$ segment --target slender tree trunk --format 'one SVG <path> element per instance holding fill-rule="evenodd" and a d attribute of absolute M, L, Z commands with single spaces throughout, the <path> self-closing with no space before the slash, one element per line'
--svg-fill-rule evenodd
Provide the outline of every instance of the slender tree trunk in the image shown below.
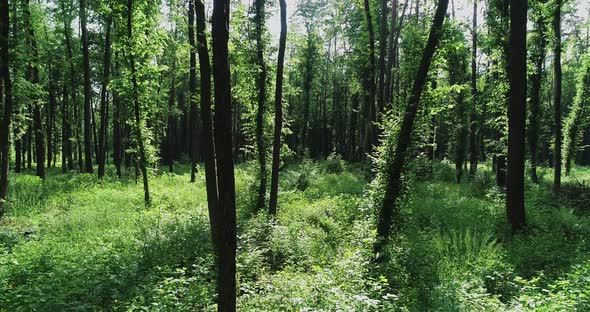
<path fill-rule="evenodd" d="M 373 147 L 376 143 L 376 137 L 377 131 L 376 118 L 375 95 L 375 69 L 376 65 L 375 54 L 375 38 L 369 0 L 364 0 L 364 6 L 366 19 L 369 35 L 369 79 L 368 101 L 366 110 L 368 113 L 365 122 L 365 141 L 364 147 L 367 152 L 371 152 Z"/>
<path fill-rule="evenodd" d="M 279 179 L 280 161 L 281 139 L 283 119 L 282 92 L 283 84 L 284 58 L 285 56 L 287 29 L 287 6 L 285 0 L 279 0 L 280 7 L 281 27 L 277 65 L 277 72 L 275 92 L 275 121 L 274 130 L 273 151 L 273 155 L 270 199 L 269 204 L 269 213 L 274 216 L 277 210 Z"/>
<path fill-rule="evenodd" d="M 213 123 L 211 108 L 211 69 L 208 46 L 206 36 L 206 21 L 205 8 L 203 0 L 195 0 L 196 6 L 197 46 L 197 50 L 199 57 L 200 85 L 200 96 L 202 127 L 201 149 L 205 167 L 205 176 L 207 195 L 209 217 L 211 228 L 212 238 L 215 246 L 220 245 L 217 238 L 218 228 L 217 210 L 219 198 L 217 182 L 217 173 Z"/>
<path fill-rule="evenodd" d="M 107 134 L 107 128 L 108 96 L 107 87 L 109 83 L 111 63 L 111 30 L 112 18 L 109 14 L 107 18 L 106 25 L 105 44 L 103 64 L 103 78 L 101 91 L 100 114 L 100 128 L 98 142 L 98 176 L 101 180 L 105 173 L 106 152 L 107 146 L 106 138 Z"/>
<path fill-rule="evenodd" d="M 384 99 L 384 104 L 386 109 L 391 106 L 393 98 L 392 94 L 394 75 L 393 69 L 396 62 L 398 45 L 400 34 L 409 0 L 405 1 L 401 16 L 398 25 L 397 20 L 397 12 L 398 0 L 392 0 L 392 10 L 390 30 L 388 42 L 388 54 L 387 58 L 385 82 Z"/>
<path fill-rule="evenodd" d="M 539 53 L 533 53 L 532 55 L 534 66 L 534 73 L 530 76 L 531 84 L 530 107 L 528 134 L 528 140 L 530 155 L 530 162 L 531 178 L 533 183 L 538 184 L 537 166 L 538 162 L 538 148 L 541 113 L 540 108 L 541 85 L 543 74 L 543 67 L 545 60 L 546 39 L 544 17 L 540 16 L 535 22 L 536 26 L 536 51 Z"/>
<path fill-rule="evenodd" d="M 513 231 L 517 231 L 526 226 L 524 200 L 524 183 L 525 143 L 526 100 L 527 80 L 526 82 L 527 64 L 526 37 L 527 33 L 527 2 L 519 0 L 510 0 L 510 52 L 508 60 L 508 75 L 510 86 L 508 113 L 508 149 L 506 189 L 506 210 L 508 219 L 511 224 Z"/>
<path fill-rule="evenodd" d="M 62 108 L 61 112 L 62 122 L 62 164 L 61 169 L 62 173 L 66 173 L 68 170 L 68 161 L 71 156 L 70 145 L 70 140 L 68 112 L 68 94 L 67 85 L 64 80 L 62 96 Z M 65 74 L 64 79 L 65 81 Z"/>
<path fill-rule="evenodd" d="M 217 178 L 219 194 L 218 209 L 218 222 L 224 221 L 218 227 L 218 312 L 231 312 L 236 311 L 236 263 L 235 259 L 236 253 L 236 224 L 235 191 L 234 169 L 232 144 L 232 111 L 230 77 L 230 72 L 228 52 L 230 0 L 214 0 L 212 20 L 213 58 L 213 72 L 215 91 L 215 141 L 217 164 Z"/>
<path fill-rule="evenodd" d="M 45 180 L 45 140 L 43 130 L 41 111 L 41 104 L 39 99 L 35 97 L 33 100 L 33 124 L 35 139 L 36 172 L 36 175 Z M 32 24 L 30 11 L 29 0 L 26 0 L 25 5 L 25 18 L 27 25 L 29 36 L 29 45 L 31 53 L 28 69 L 28 73 L 27 77 L 30 82 L 35 85 L 39 84 L 39 69 L 38 71 L 39 61 L 38 52 L 34 29 Z"/>
<path fill-rule="evenodd" d="M 256 60 L 258 70 L 258 74 L 256 78 L 258 90 L 258 106 L 256 120 L 256 140 L 258 153 L 259 173 L 260 184 L 259 185 L 257 201 L 257 208 L 262 210 L 265 206 L 267 183 L 266 147 L 264 137 L 264 119 L 266 95 L 266 79 L 267 71 L 264 56 L 264 49 L 263 34 L 265 29 L 264 25 L 265 21 L 265 0 L 255 0 L 255 14 L 254 19 L 257 55 Z"/>
<path fill-rule="evenodd" d="M 191 118 L 190 127 L 189 144 L 191 160 L 191 176 L 190 181 L 195 182 L 196 178 L 198 151 L 198 134 L 197 127 L 199 118 L 196 100 L 197 85 L 196 68 L 196 58 L 195 35 L 195 19 L 194 0 L 189 0 L 188 21 L 188 31 L 190 50 L 189 88 L 189 92 L 190 120 Z"/>
<path fill-rule="evenodd" d="M 89 59 L 89 48 L 86 17 L 86 0 L 80 0 L 80 15 L 81 35 L 83 59 L 84 93 L 84 148 L 85 166 L 84 168 L 86 173 L 93 173 L 92 154 L 92 128 L 91 121 L 92 117 L 91 92 L 92 94 L 91 85 L 90 60 Z"/>
<path fill-rule="evenodd" d="M 117 92 L 113 92 L 113 154 L 113 160 L 116 170 L 116 175 L 120 178 L 122 174 L 122 170 L 121 170 L 123 158 L 122 141 L 122 111 L 121 102 L 119 96 Z M 118 55 L 116 52 L 114 63 L 114 75 L 117 75 L 119 70 L 118 61 Z"/>
<path fill-rule="evenodd" d="M 474 177 L 477 171 L 478 158 L 477 151 L 478 153 L 477 144 L 477 109 L 478 103 L 477 80 L 477 0 L 474 0 L 473 7 L 472 32 L 472 48 L 471 71 L 472 69 L 471 77 L 472 99 L 472 104 L 470 118 L 470 132 L 469 136 L 470 162 L 470 178 Z"/>
<path fill-rule="evenodd" d="M 0 125 L 0 218 L 4 212 L 4 200 L 6 199 L 8 188 L 8 181 L 10 154 L 10 127 L 13 107 L 12 100 L 12 89 L 9 66 L 10 66 L 9 49 L 9 7 L 8 0 L 0 0 L 0 98 L 4 97 L 4 107 L 3 116 Z"/>
<path fill-rule="evenodd" d="M 376 253 L 380 253 L 388 241 L 388 237 L 392 227 L 392 222 L 394 221 L 394 227 L 398 228 L 401 222 L 401 215 L 399 199 L 402 191 L 402 186 L 401 175 L 405 168 L 406 154 L 411 142 L 411 137 L 414 121 L 417 114 L 420 99 L 434 53 L 437 47 L 441 33 L 442 26 L 448 6 L 448 0 L 439 0 L 437 9 L 435 14 L 427 43 L 423 52 L 422 59 L 415 78 L 411 94 L 408 100 L 408 104 L 400 130 L 393 159 L 387 166 L 387 173 L 388 178 L 384 197 L 380 211 L 377 228 L 377 240 L 374 247 Z"/>
<path fill-rule="evenodd" d="M 112 19 L 110 14 L 106 22 L 106 29 L 104 49 L 103 69 L 102 80 L 102 87 L 100 91 L 100 129 L 98 135 L 98 178 L 101 179 L 104 175 L 104 169 L 106 160 L 107 138 L 107 126 L 108 98 L 107 87 L 109 83 L 111 68 L 111 29 Z"/>
<path fill-rule="evenodd" d="M 381 8 L 380 33 L 379 51 L 378 70 L 378 89 L 377 98 L 378 120 L 380 120 L 385 108 L 385 74 L 386 68 L 385 61 L 387 50 L 387 40 L 388 36 L 387 31 L 387 4 L 388 0 L 381 0 Z M 396 11 L 394 8 L 391 9 Z"/>
<path fill-rule="evenodd" d="M 132 88 L 132 97 L 133 97 L 136 137 L 137 143 L 139 147 L 139 159 L 138 166 L 143 178 L 144 198 L 145 205 L 149 207 L 150 201 L 150 196 L 147 169 L 147 165 L 146 152 L 144 144 L 144 140 L 142 131 L 143 127 L 140 109 L 138 84 L 137 80 L 134 49 L 133 40 L 132 22 L 133 18 L 133 0 L 128 0 L 127 5 L 128 12 L 127 21 L 127 30 L 129 45 L 129 60 L 131 72 Z"/>
<path fill-rule="evenodd" d="M 553 193 L 558 194 L 561 189 L 562 146 L 562 120 L 561 97 L 562 89 L 561 46 L 561 0 L 556 0 L 553 18 L 554 44 L 554 97 L 553 101 L 554 107 L 554 137 L 555 141 L 554 152 L 554 174 Z"/>

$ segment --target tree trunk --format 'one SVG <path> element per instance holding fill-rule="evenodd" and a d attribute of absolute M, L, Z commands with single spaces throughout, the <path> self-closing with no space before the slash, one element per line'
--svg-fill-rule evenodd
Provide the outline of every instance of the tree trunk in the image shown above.
<path fill-rule="evenodd" d="M 477 171 L 478 158 L 477 151 L 477 106 L 478 101 L 477 82 L 477 0 L 474 0 L 473 7 L 472 34 L 472 48 L 471 71 L 472 69 L 471 77 L 472 99 L 472 104 L 470 118 L 469 149 L 470 159 L 470 177 L 473 178 Z"/>
<path fill-rule="evenodd" d="M 368 101 L 366 111 L 368 113 L 365 117 L 365 138 L 364 147 L 367 152 L 371 152 L 373 147 L 376 143 L 377 126 L 376 123 L 375 90 L 375 69 L 376 65 L 375 56 L 375 38 L 369 0 L 364 0 L 364 6 L 369 36 L 369 75 L 368 82 L 369 80 Z"/>
<path fill-rule="evenodd" d="M 103 64 L 103 78 L 101 91 L 100 114 L 100 126 L 98 142 L 98 178 L 101 180 L 105 173 L 106 152 L 107 146 L 106 138 L 108 126 L 107 128 L 108 96 L 107 87 L 109 83 L 111 62 L 111 29 L 112 19 L 110 15 L 107 18 L 106 25 L 105 44 Z"/>
<path fill-rule="evenodd" d="M 380 253 L 388 241 L 388 237 L 392 227 L 392 222 L 395 218 L 395 228 L 399 228 L 401 215 L 399 199 L 402 189 L 401 175 L 405 168 L 406 154 L 410 144 L 412 131 L 420 100 L 432 58 L 438 44 L 444 19 L 448 4 L 448 0 L 439 0 L 438 6 L 433 21 L 428 40 L 423 53 L 422 59 L 415 78 L 412 90 L 400 130 L 393 159 L 387 166 L 388 179 L 382 204 L 379 215 L 377 230 L 377 240 L 374 247 L 376 253 Z"/>
<path fill-rule="evenodd" d="M 219 194 L 218 209 L 218 222 L 223 221 L 223 226 L 219 223 L 218 229 L 218 311 L 227 312 L 236 311 L 236 281 L 235 277 L 236 271 L 236 217 L 234 169 L 232 143 L 232 111 L 230 77 L 230 72 L 228 52 L 229 22 L 230 0 L 214 0 L 212 20 L 213 58 L 213 72 L 215 91 L 215 141 L 217 166 L 217 178 Z"/>
<path fill-rule="evenodd" d="M 264 119 L 266 95 L 266 79 L 267 71 L 264 56 L 264 45 L 263 38 L 265 18 L 265 0 L 254 0 L 255 10 L 254 22 L 257 54 L 256 61 L 258 69 L 258 74 L 256 80 L 258 91 L 258 106 L 256 120 L 256 138 L 259 168 L 259 177 L 260 181 L 257 200 L 257 208 L 262 210 L 265 206 L 267 183 L 266 148 L 264 138 Z"/>
<path fill-rule="evenodd" d="M 41 111 L 41 104 L 39 98 L 33 98 L 33 124 L 35 139 L 36 172 L 36 175 L 45 180 L 45 140 L 43 130 Z M 26 0 L 25 5 L 25 18 L 27 25 L 29 36 L 29 45 L 31 53 L 28 68 L 28 73 L 27 77 L 29 82 L 33 84 L 39 84 L 39 69 L 38 71 L 39 62 L 37 44 L 31 18 L 29 0 Z"/>
<path fill-rule="evenodd" d="M 284 60 L 286 47 L 287 25 L 287 6 L 285 0 L 279 0 L 280 7 L 281 27 L 277 65 L 277 72 L 275 92 L 275 122 L 274 129 L 273 152 L 273 156 L 271 180 L 271 188 L 269 206 L 269 212 L 272 216 L 276 215 L 278 195 L 280 160 L 281 140 L 283 117 L 282 95 L 283 83 Z"/>
<path fill-rule="evenodd" d="M 129 55 L 129 60 L 131 72 L 132 88 L 132 97 L 133 97 L 136 137 L 137 143 L 139 147 L 139 159 L 138 166 L 143 178 L 144 198 L 145 205 L 149 207 L 150 201 L 150 197 L 147 170 L 147 164 L 146 153 L 142 131 L 143 126 L 141 118 L 139 98 L 138 82 L 137 81 L 134 49 L 133 40 L 132 22 L 133 16 L 133 0 L 128 0 L 127 7 L 128 11 L 127 22 L 127 28 Z"/>
<path fill-rule="evenodd" d="M 122 174 L 122 169 L 121 171 L 123 156 L 122 143 L 122 127 L 121 123 L 122 115 L 122 109 L 120 100 L 119 96 L 117 92 L 113 92 L 113 161 L 116 168 L 116 175 L 120 178 Z M 118 72 L 118 56 L 116 52 L 115 57 L 114 66 L 115 76 Z"/>
<path fill-rule="evenodd" d="M 199 56 L 200 84 L 200 96 L 202 127 L 201 142 L 201 150 L 205 166 L 205 175 L 207 195 L 209 219 L 211 227 L 212 238 L 215 246 L 218 246 L 217 235 L 217 211 L 219 196 L 217 186 L 217 176 L 216 159 L 212 117 L 211 106 L 211 67 L 209 57 L 209 53 L 206 36 L 206 21 L 205 8 L 203 0 L 196 0 L 197 51 Z"/>
<path fill-rule="evenodd" d="M 561 188 L 562 146 L 562 120 L 561 97 L 562 89 L 561 46 L 561 0 L 555 0 L 555 8 L 553 16 L 554 46 L 554 97 L 553 101 L 554 107 L 554 159 L 554 174 L 553 193 L 558 194 Z"/>
<path fill-rule="evenodd" d="M 191 159 L 191 176 L 190 181 L 195 182 L 196 178 L 198 151 L 198 119 L 199 119 L 196 100 L 197 85 L 196 68 L 196 57 L 195 34 L 195 19 L 194 0 L 189 0 L 188 21 L 188 31 L 190 50 L 189 88 L 190 124 L 189 146 Z"/>
<path fill-rule="evenodd" d="M 90 60 L 89 59 L 89 48 L 86 18 L 86 0 L 80 0 L 80 15 L 81 35 L 83 59 L 84 93 L 84 152 L 85 162 L 84 171 L 87 173 L 93 173 L 92 154 L 92 128 L 91 121 L 92 117 L 91 92 L 92 94 L 91 85 Z"/>
<path fill-rule="evenodd" d="M 538 184 L 537 166 L 538 162 L 538 148 L 541 113 L 540 108 L 541 85 L 543 74 L 543 68 L 545 60 L 546 39 L 546 35 L 544 30 L 545 26 L 544 17 L 540 16 L 535 22 L 537 35 L 536 37 L 535 48 L 537 53 L 532 53 L 532 55 L 534 66 L 534 71 L 530 78 L 531 82 L 530 108 L 528 132 L 528 141 L 530 156 L 530 161 L 531 179 L 533 183 Z"/>
<path fill-rule="evenodd" d="M 0 126 L 0 218 L 4 212 L 4 200 L 6 199 L 8 188 L 8 181 L 10 154 L 10 133 L 9 135 L 13 107 L 12 100 L 12 89 L 9 66 L 10 66 L 9 53 L 9 7 L 8 0 L 0 0 L 0 98 L 4 97 L 4 107 L 3 114 Z"/>
<path fill-rule="evenodd" d="M 526 47 L 527 23 L 527 2 L 519 0 L 510 0 L 510 53 L 508 59 L 508 76 L 510 85 L 508 113 L 508 149 L 506 189 L 506 212 L 513 231 L 517 231 L 526 226 L 524 201 L 525 145 L 526 95 L 527 81 L 526 77 L 527 69 L 527 51 Z"/>
<path fill-rule="evenodd" d="M 385 63 L 385 59 L 387 51 L 387 40 L 388 36 L 387 31 L 387 0 L 381 0 L 381 8 L 380 33 L 379 51 L 378 70 L 378 88 L 377 99 L 378 119 L 380 120 L 385 108 L 385 97 L 384 93 L 385 87 L 385 72 L 386 68 Z M 391 10 L 394 10 L 393 6 Z"/>
<path fill-rule="evenodd" d="M 71 135 L 70 121 L 69 118 L 68 95 L 67 85 L 64 80 L 62 98 L 62 113 L 61 111 L 62 119 L 62 173 L 66 173 L 73 165 L 71 150 L 71 143 L 70 139 Z"/>

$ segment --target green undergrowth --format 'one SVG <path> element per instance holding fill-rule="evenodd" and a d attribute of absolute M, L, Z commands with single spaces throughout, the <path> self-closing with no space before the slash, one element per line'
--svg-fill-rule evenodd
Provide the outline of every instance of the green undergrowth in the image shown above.
<path fill-rule="evenodd" d="M 512 235 L 506 225 L 503 191 L 494 186 L 494 177 L 485 163 L 472 180 L 456 184 L 453 166 L 444 162 L 413 170 L 408 186 L 409 191 L 403 206 L 404 228 L 392 238 L 388 247 L 389 261 L 378 267 L 373 264 L 374 223 L 375 207 L 367 187 L 371 175 L 365 166 L 345 163 L 335 156 L 321 162 L 304 161 L 286 166 L 281 173 L 278 215 L 273 223 L 265 213 L 254 210 L 256 190 L 256 166 L 249 163 L 238 165 L 236 171 L 238 212 L 238 303 L 240 311 L 584 311 L 590 310 L 590 221 L 589 194 L 590 168 L 574 168 L 571 175 L 564 178 L 564 195 L 557 199 L 550 192 L 550 169 L 540 168 L 541 185 L 526 184 L 527 231 Z M 179 166 L 175 173 L 153 172 L 150 178 L 153 204 L 144 208 L 141 182 L 137 184 L 133 175 L 115 178 L 111 167 L 103 182 L 87 174 L 62 174 L 52 168 L 45 183 L 30 174 L 12 175 L 6 215 L 0 222 L 0 311 L 215 311 L 215 275 L 202 167 L 196 183 L 189 183 L 188 167 Z"/>

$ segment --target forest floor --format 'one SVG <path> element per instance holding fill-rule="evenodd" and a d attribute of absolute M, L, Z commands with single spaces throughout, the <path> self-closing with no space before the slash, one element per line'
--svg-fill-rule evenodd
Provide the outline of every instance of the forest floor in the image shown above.
<path fill-rule="evenodd" d="M 451 165 L 437 162 L 432 170 L 412 175 L 404 208 L 404 226 L 388 246 L 390 257 L 386 263 L 378 267 L 373 264 L 372 246 L 375 234 L 370 173 L 361 166 L 332 160 L 321 162 L 305 161 L 282 170 L 277 221 L 272 225 L 265 215 L 252 210 L 256 192 L 256 165 L 240 164 L 236 170 L 238 213 L 238 302 L 240 311 L 533 311 L 590 311 L 590 168 L 575 168 L 570 177 L 565 178 L 563 195 L 558 199 L 550 193 L 551 169 L 540 169 L 541 185 L 527 183 L 526 199 L 528 224 L 527 233 L 511 235 L 506 223 L 503 193 L 493 185 L 493 176 L 485 165 L 473 181 L 456 185 Z M 215 294 L 212 251 L 202 170 L 196 183 L 190 184 L 188 167 L 178 167 L 176 173 L 155 172 L 150 178 L 153 205 L 144 209 L 142 187 L 131 175 L 115 179 L 112 167 L 102 182 L 87 174 L 62 174 L 53 168 L 43 183 L 30 172 L 12 176 L 6 217 L 0 222 L 0 311 L 214 311 Z"/>

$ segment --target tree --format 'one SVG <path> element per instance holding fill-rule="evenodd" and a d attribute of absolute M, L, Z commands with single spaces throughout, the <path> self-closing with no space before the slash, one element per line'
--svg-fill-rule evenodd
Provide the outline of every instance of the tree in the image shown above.
<path fill-rule="evenodd" d="M 105 172 L 105 167 L 107 143 L 106 140 L 108 127 L 107 126 L 108 104 L 108 94 L 107 89 L 110 77 L 111 59 L 111 30 L 112 18 L 109 11 L 105 24 L 106 28 L 104 53 L 103 70 L 103 78 L 101 91 L 100 112 L 100 125 L 98 149 L 98 176 L 101 180 Z"/>
<path fill-rule="evenodd" d="M 560 192 L 561 186 L 562 148 L 562 114 L 561 101 L 562 87 L 561 44 L 561 0 L 555 0 L 554 4 L 555 6 L 553 14 L 553 28 L 554 36 L 553 40 L 554 64 L 554 78 L 553 82 L 554 94 L 553 100 L 554 116 L 554 172 L 553 191 L 556 195 Z"/>
<path fill-rule="evenodd" d="M 590 114 L 590 106 L 588 102 L 590 98 L 590 59 L 586 58 L 578 75 L 577 82 L 577 93 L 567 118 L 566 118 L 564 130 L 563 156 L 563 160 L 565 164 L 566 175 L 569 175 L 571 169 L 571 165 L 575 157 L 580 139 L 581 130 L 588 126 Z"/>
<path fill-rule="evenodd" d="M 368 81 L 369 85 L 368 96 L 368 101 L 365 108 L 366 116 L 365 124 L 364 147 L 367 152 L 370 152 L 376 141 L 376 119 L 375 96 L 375 70 L 376 66 L 375 55 L 375 36 L 373 26 L 373 22 L 371 13 L 370 2 L 369 0 L 364 0 L 364 7 L 369 37 L 369 76 Z"/>
<path fill-rule="evenodd" d="M 473 0 L 472 32 L 471 78 L 472 104 L 470 116 L 469 146 L 470 177 L 474 177 L 477 171 L 478 156 L 477 143 L 477 106 L 478 102 L 477 79 L 477 0 Z"/>
<path fill-rule="evenodd" d="M 396 227 L 399 225 L 401 214 L 398 201 L 402 190 L 402 186 L 401 175 L 405 168 L 406 158 L 407 151 L 410 145 L 412 131 L 423 89 L 434 53 L 435 52 L 440 38 L 442 26 L 448 6 L 448 0 L 439 0 L 438 4 L 431 28 L 427 43 L 424 49 L 421 61 L 415 77 L 411 93 L 403 119 L 397 140 L 397 145 L 391 162 L 386 165 L 387 179 L 385 193 L 380 210 L 379 215 L 377 229 L 377 239 L 374 250 L 379 253 L 387 243 L 392 226 L 395 217 Z"/>
<path fill-rule="evenodd" d="M 526 64 L 526 45 L 527 1 L 510 0 L 510 54 L 508 60 L 508 75 L 510 84 L 508 114 L 508 142 L 506 192 L 506 210 L 508 219 L 511 224 L 513 231 L 517 231 L 526 226 L 524 200 L 524 175 L 525 141 L 526 99 L 526 75 L 527 71 Z"/>
<path fill-rule="evenodd" d="M 127 5 L 127 26 L 128 54 L 130 70 L 131 71 L 132 93 L 133 108 L 135 120 L 135 124 L 136 140 L 139 147 L 139 161 L 138 166 L 142 174 L 144 193 L 144 202 L 147 207 L 151 202 L 149 189 L 149 185 L 147 171 L 147 161 L 146 152 L 142 128 L 143 128 L 143 123 L 140 110 L 138 83 L 136 74 L 135 53 L 134 49 L 138 48 L 134 45 L 133 36 L 133 0 L 128 0 Z"/>
<path fill-rule="evenodd" d="M 383 114 L 385 106 L 385 93 L 385 74 L 386 68 L 385 59 L 387 51 L 387 0 L 381 0 L 381 6 L 380 35 L 379 49 L 378 72 L 378 83 L 377 104 L 377 108 L 380 116 Z M 392 17 L 392 23 L 396 22 Z M 393 5 L 397 5 L 394 2 Z M 391 10 L 394 10 L 393 6 Z"/>
<path fill-rule="evenodd" d="M 535 30 L 534 29 L 531 47 L 532 51 L 531 56 L 534 67 L 533 73 L 530 77 L 531 84 L 530 107 L 528 134 L 528 142 L 530 155 L 531 173 L 531 179 L 533 183 L 538 184 L 537 168 L 538 162 L 538 149 L 541 115 L 540 105 L 541 95 L 541 86 L 543 75 L 543 70 L 545 59 L 547 40 L 546 24 L 545 17 L 543 13 L 546 0 L 532 1 Z"/>
<path fill-rule="evenodd" d="M 215 111 L 214 130 L 217 167 L 217 179 L 219 196 L 217 212 L 218 270 L 218 311 L 236 311 L 236 282 L 235 278 L 236 270 L 236 218 L 234 166 L 232 144 L 232 109 L 229 60 L 228 51 L 230 0 L 214 0 L 213 6 L 212 27 L 213 75 L 215 90 Z"/>
<path fill-rule="evenodd" d="M 36 175 L 45 180 L 45 141 L 43 129 L 43 123 L 41 113 L 41 103 L 39 97 L 39 92 L 35 91 L 30 94 L 33 110 L 33 123 L 35 142 L 36 168 Z M 28 36 L 28 43 L 31 53 L 28 63 L 27 74 L 27 80 L 36 88 L 38 88 L 40 83 L 39 76 L 39 61 L 37 43 L 35 35 L 35 31 L 33 27 L 32 22 L 29 0 L 25 0 L 25 20 L 27 24 Z M 29 154 L 29 160 L 30 162 L 32 157 Z"/>
<path fill-rule="evenodd" d="M 269 203 L 269 213 L 272 215 L 276 215 L 278 195 L 279 178 L 280 160 L 281 140 L 283 117 L 283 108 L 282 103 L 284 60 L 285 56 L 287 29 L 287 6 L 285 0 L 279 0 L 281 24 L 281 29 L 279 41 L 279 49 L 277 63 L 277 73 L 275 89 L 275 123 L 274 128 L 273 151 L 272 169 L 271 178 L 271 187 Z"/>
<path fill-rule="evenodd" d="M 0 128 L 0 218 L 4 212 L 4 202 L 6 198 L 8 189 L 8 181 L 10 154 L 10 127 L 13 108 L 12 99 L 12 87 L 9 68 L 10 64 L 9 40 L 9 29 L 10 25 L 9 14 L 9 7 L 8 0 L 0 0 L 0 98 L 4 97 L 4 109 L 2 113 Z"/>
<path fill-rule="evenodd" d="M 91 75 L 88 38 L 86 8 L 86 0 L 80 0 L 80 21 L 83 59 L 84 87 L 84 151 L 85 163 L 84 170 L 88 173 L 93 173 L 92 154 L 92 136 L 91 117 L 92 112 L 91 99 L 92 95 L 91 84 Z"/>
<path fill-rule="evenodd" d="M 267 72 L 264 58 L 265 46 L 263 39 L 265 16 L 265 0 L 255 0 L 254 4 L 255 8 L 254 24 L 254 28 L 256 43 L 256 66 L 258 67 L 257 74 L 258 104 L 256 119 L 256 139 L 258 156 L 260 185 L 259 185 L 257 201 L 257 208 L 262 210 L 265 206 L 265 202 L 267 183 L 266 148 L 264 136 L 264 123 L 266 92 L 266 78 Z"/>
<path fill-rule="evenodd" d="M 190 49 L 189 78 L 189 89 L 190 121 L 191 119 L 189 141 L 191 160 L 191 182 L 195 182 L 196 176 L 198 152 L 198 120 L 199 122 L 198 110 L 196 100 L 196 89 L 197 85 L 196 70 L 195 32 L 195 21 L 194 2 L 193 0 L 189 0 L 188 21 L 188 32 Z"/>
<path fill-rule="evenodd" d="M 199 57 L 200 83 L 200 96 L 202 127 L 201 146 L 201 150 L 205 166 L 205 173 L 207 196 L 209 217 L 214 245 L 218 244 L 216 237 L 217 235 L 217 213 L 219 197 L 217 182 L 217 175 L 215 147 L 213 128 L 213 123 L 211 109 L 211 74 L 209 54 L 206 37 L 206 30 L 205 9 L 203 0 L 195 0 L 197 35 L 197 49 Z"/>

